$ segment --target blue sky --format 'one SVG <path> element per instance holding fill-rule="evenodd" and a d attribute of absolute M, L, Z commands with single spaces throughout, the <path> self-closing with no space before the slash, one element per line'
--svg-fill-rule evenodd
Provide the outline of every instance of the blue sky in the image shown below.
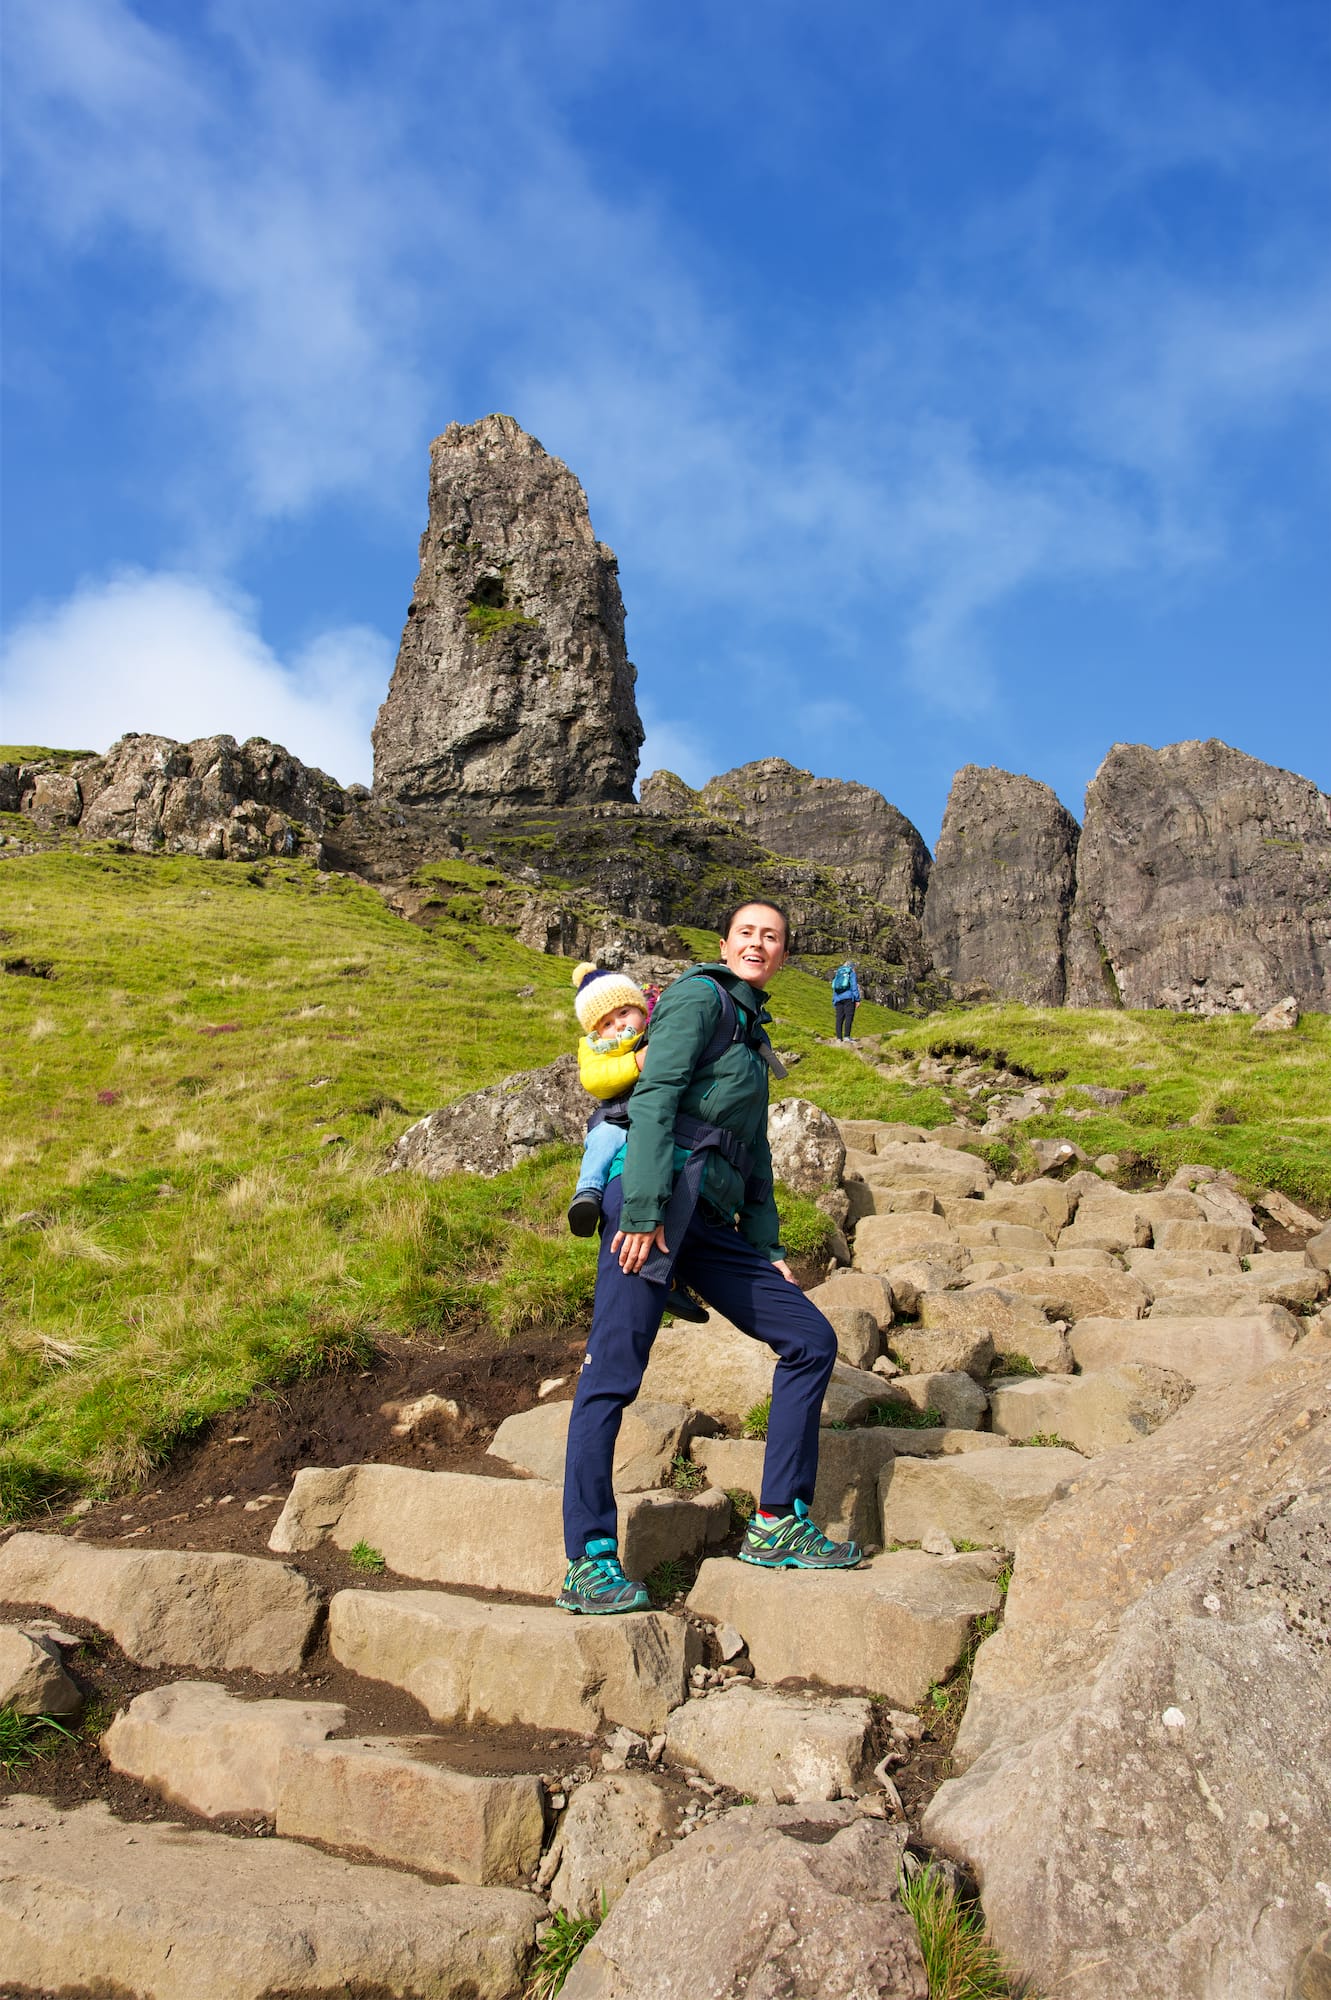
<path fill-rule="evenodd" d="M 879 787 L 934 840 L 953 771 L 992 762 L 1048 781 L 1073 810 L 1110 743 L 1216 736 L 1331 787 L 1329 147 L 1331 16 L 1319 0 L 1153 0 L 996 6 L 992 0 L 676 0 L 512 0 L 502 9 L 437 0 L 6 0 L 4 738 L 104 747 L 121 731 L 268 733 L 346 781 L 369 778 L 369 728 L 391 672 L 424 519 L 428 441 L 450 421 L 507 409 L 583 479 L 598 534 L 618 551 L 650 769 L 667 764 L 693 782 L 765 753 Z"/>

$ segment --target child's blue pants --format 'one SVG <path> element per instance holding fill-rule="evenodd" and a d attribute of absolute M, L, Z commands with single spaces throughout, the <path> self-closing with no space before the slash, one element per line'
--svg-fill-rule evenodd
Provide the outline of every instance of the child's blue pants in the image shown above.
<path fill-rule="evenodd" d="M 673 1282 L 687 1285 L 734 1325 L 770 1346 L 777 1354 L 760 1505 L 767 1511 L 788 1511 L 795 1497 L 811 1504 L 817 1472 L 820 1409 L 836 1356 L 836 1335 L 821 1311 L 733 1228 L 709 1220 L 701 1204 L 696 1209 L 674 1267 Z M 664 1308 L 666 1288 L 622 1271 L 610 1248 L 622 1207 L 622 1182 L 616 1177 L 606 1189 L 592 1326 L 569 1425 L 564 1492 L 565 1541 L 570 1561 L 581 1556 L 591 1538 L 618 1537 L 611 1463 L 624 1409 L 637 1395 Z"/>
<path fill-rule="evenodd" d="M 611 1166 L 626 1144 L 628 1135 L 627 1128 L 607 1120 L 593 1127 L 586 1136 L 575 1192 L 593 1189 L 599 1192 L 604 1191 Z"/>

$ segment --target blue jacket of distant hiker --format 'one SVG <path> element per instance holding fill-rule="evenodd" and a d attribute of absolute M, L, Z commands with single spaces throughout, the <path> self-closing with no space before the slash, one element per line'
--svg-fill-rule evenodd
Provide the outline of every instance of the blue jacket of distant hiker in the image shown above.
<path fill-rule="evenodd" d="M 652 1014 L 645 1066 L 629 1103 L 630 1135 L 622 1166 L 623 1206 L 619 1225 L 626 1233 L 648 1234 L 662 1222 L 676 1175 L 688 1154 L 675 1140 L 675 1119 L 681 1113 L 727 1129 L 750 1151 L 754 1168 L 748 1183 L 718 1151 L 707 1154 L 701 1198 L 714 1215 L 734 1225 L 755 1249 L 775 1262 L 782 1258 L 767 1131 L 769 1069 L 754 1044 L 767 1042 L 765 997 L 720 963 L 709 963 L 666 989 Z M 726 1011 L 716 988 L 724 986 L 734 1003 L 742 1032 L 709 1063 L 700 1062 L 717 1035 Z"/>

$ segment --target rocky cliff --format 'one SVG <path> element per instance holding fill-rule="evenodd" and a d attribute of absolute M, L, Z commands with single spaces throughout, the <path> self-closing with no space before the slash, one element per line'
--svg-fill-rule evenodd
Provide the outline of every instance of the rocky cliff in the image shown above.
<path fill-rule="evenodd" d="M 853 878 L 867 895 L 897 911 L 917 916 L 923 911 L 930 866 L 929 852 L 916 827 L 878 792 L 858 782 L 816 777 L 775 756 L 751 762 L 710 781 L 696 800 L 702 811 L 733 823 L 771 853 L 836 866 Z M 650 779 L 642 794 L 647 803 Z"/>
<path fill-rule="evenodd" d="M 325 773 L 301 763 L 280 746 L 255 737 L 239 745 L 225 734 L 183 744 L 158 736 L 129 733 L 104 755 L 0 764 L 0 810 L 20 813 L 41 831 L 75 830 L 83 838 L 115 841 L 142 853 L 186 853 L 209 859 L 250 860 L 269 854 L 321 859 L 323 834 L 353 807 L 354 798 Z"/>
<path fill-rule="evenodd" d="M 1071 1004 L 1170 1008 L 1204 1014 L 1263 1010 L 1290 993 L 1306 1008 L 1331 1008 L 1331 800 L 1308 781 L 1213 740 L 1175 744 L 1158 750 L 1138 745 L 1115 745 L 1089 787 L 1077 865 L 1077 890 L 1068 941 L 1068 999 Z"/>
<path fill-rule="evenodd" d="M 1064 952 L 1074 893 L 1078 825 L 1047 786 L 1026 776 L 968 765 L 953 780 L 928 887 L 923 923 L 935 966 L 964 995 L 971 991 L 1035 1005 L 1061 1005 L 1065 996 Z"/>
<path fill-rule="evenodd" d="M 624 613 L 614 554 L 593 535 L 585 493 L 572 473 L 507 416 L 494 415 L 468 427 L 453 423 L 431 446 L 428 523 L 420 544 L 420 566 L 392 681 L 373 732 L 375 796 L 414 805 L 516 808 L 631 799 L 642 734 L 624 636 Z"/>

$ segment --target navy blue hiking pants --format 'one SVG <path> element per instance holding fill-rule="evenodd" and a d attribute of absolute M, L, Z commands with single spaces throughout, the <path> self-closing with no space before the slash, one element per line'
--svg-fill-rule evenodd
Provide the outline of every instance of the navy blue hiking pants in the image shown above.
<path fill-rule="evenodd" d="M 686 1285 L 737 1327 L 777 1353 L 760 1504 L 767 1511 L 788 1511 L 794 1498 L 812 1503 L 817 1470 L 820 1408 L 836 1357 L 836 1334 L 823 1314 L 734 1228 L 709 1219 L 699 1203 L 674 1264 L 673 1282 Z M 624 1409 L 637 1395 L 664 1309 L 666 1288 L 622 1271 L 610 1248 L 622 1207 L 622 1182 L 616 1177 L 606 1188 L 592 1325 L 569 1424 L 564 1492 L 565 1541 L 570 1561 L 581 1556 L 591 1538 L 617 1538 L 617 1517 L 611 1463 Z"/>

